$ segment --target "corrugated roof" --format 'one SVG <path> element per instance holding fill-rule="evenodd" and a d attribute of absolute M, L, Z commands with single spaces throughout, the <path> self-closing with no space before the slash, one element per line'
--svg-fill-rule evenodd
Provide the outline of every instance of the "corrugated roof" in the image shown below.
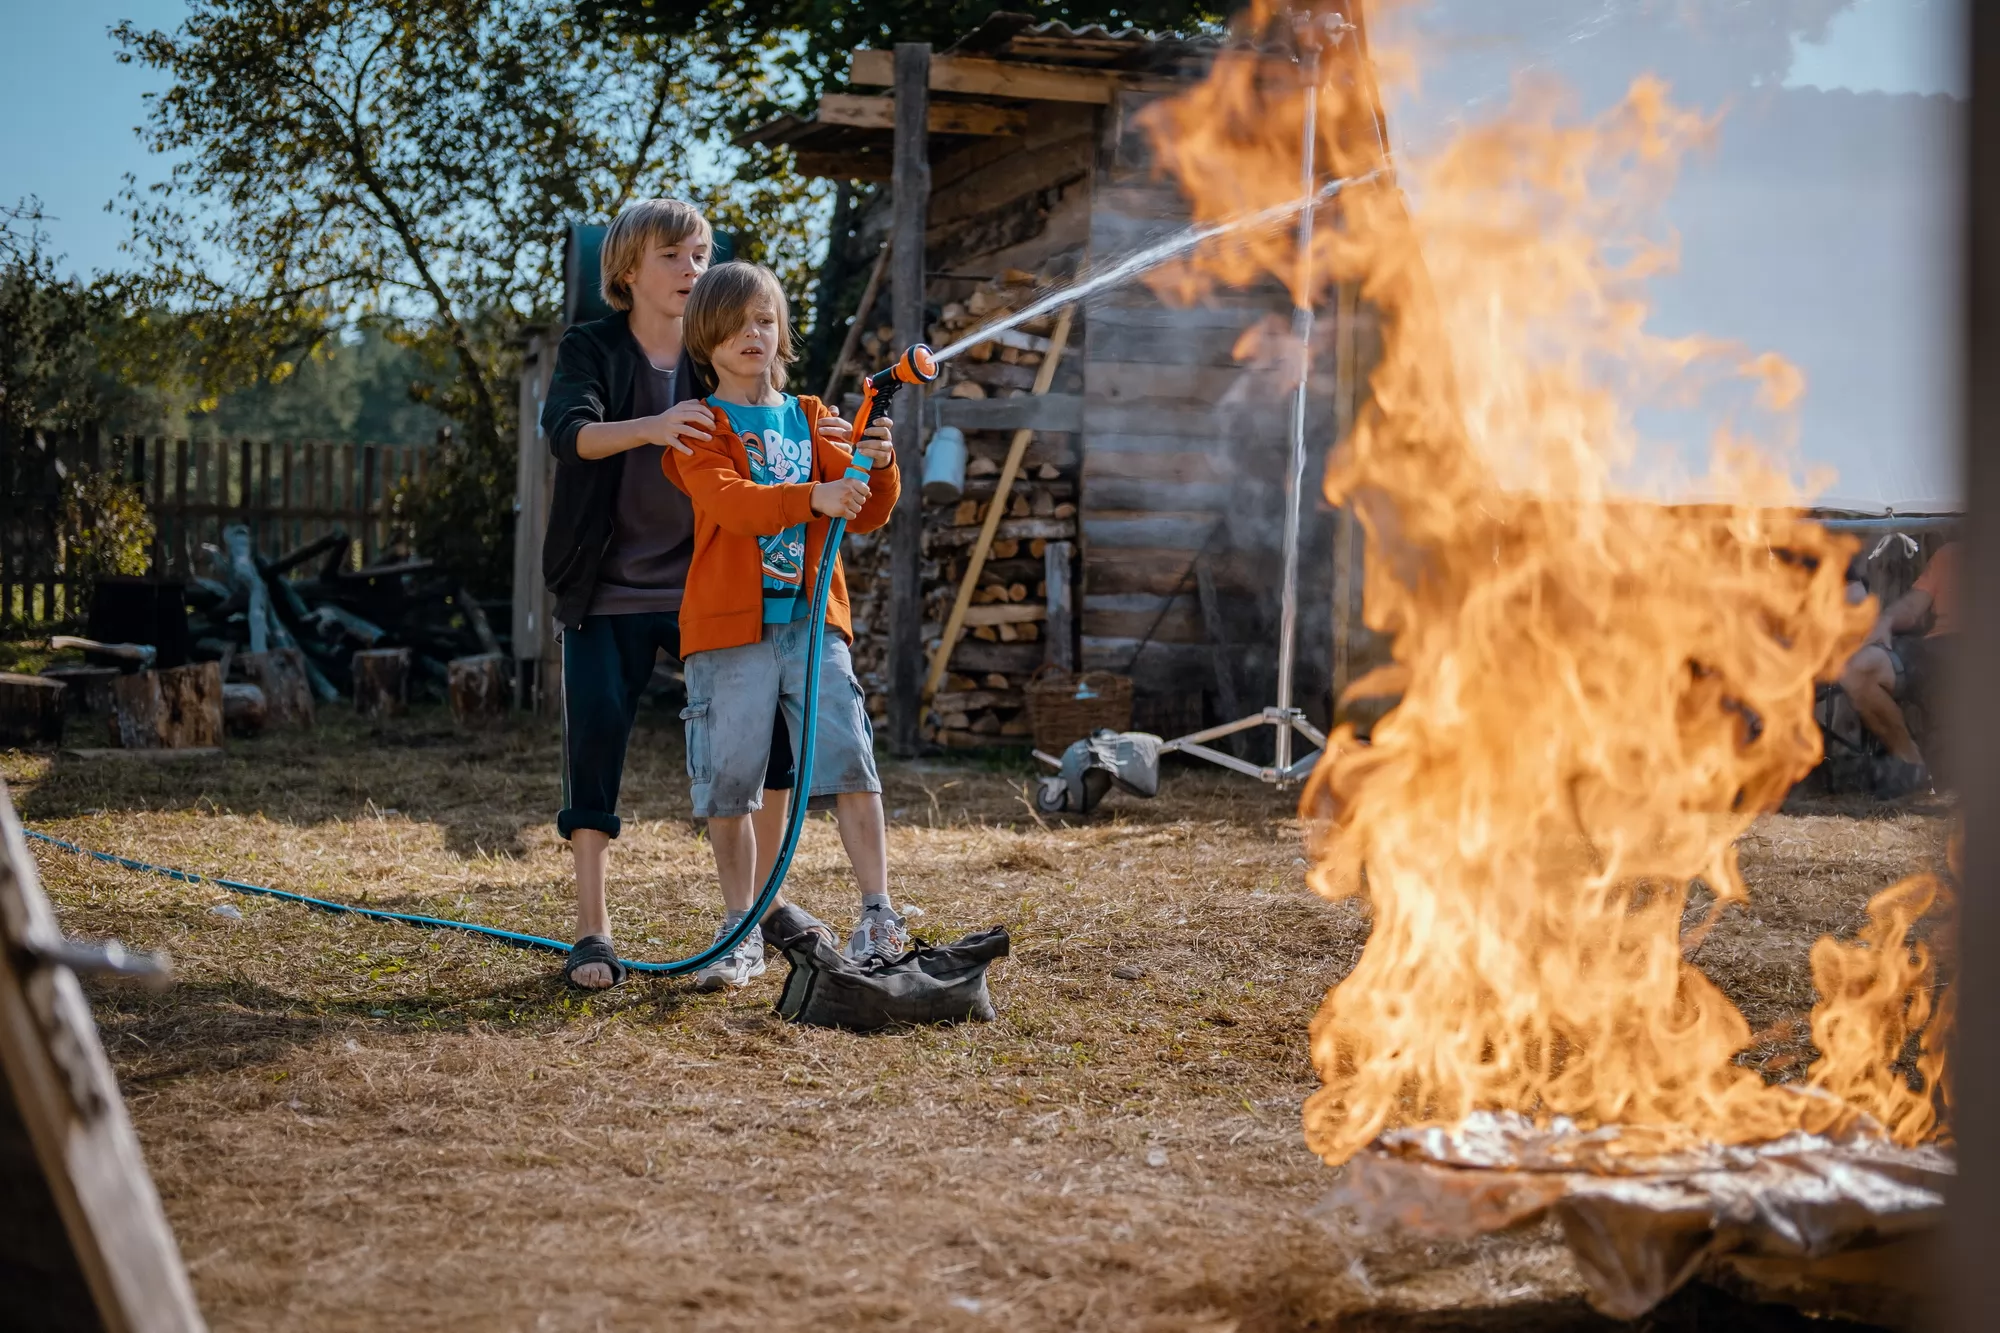
<path fill-rule="evenodd" d="M 1031 15 L 997 11 L 947 50 L 951 54 L 1084 68 L 1158 71 L 1204 65 L 1222 43 L 1219 35 L 1158 33 L 1136 28 L 1112 30 L 1096 24 L 1074 28 L 1060 21 L 1036 22 Z"/>

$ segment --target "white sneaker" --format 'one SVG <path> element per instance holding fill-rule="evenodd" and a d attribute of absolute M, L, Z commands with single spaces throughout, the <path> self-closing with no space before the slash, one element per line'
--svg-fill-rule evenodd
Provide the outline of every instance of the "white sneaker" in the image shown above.
<path fill-rule="evenodd" d="M 902 917 L 891 908 L 873 907 L 864 910 L 843 952 L 851 961 L 864 964 L 872 959 L 895 960 L 912 950 L 913 944 Z"/>
<path fill-rule="evenodd" d="M 714 991 L 726 988 L 741 988 L 766 971 L 765 946 L 760 929 L 751 929 L 735 949 L 696 971 L 694 975 L 697 990 Z M 729 931 L 727 921 L 717 929 L 714 939 L 719 940 Z"/>

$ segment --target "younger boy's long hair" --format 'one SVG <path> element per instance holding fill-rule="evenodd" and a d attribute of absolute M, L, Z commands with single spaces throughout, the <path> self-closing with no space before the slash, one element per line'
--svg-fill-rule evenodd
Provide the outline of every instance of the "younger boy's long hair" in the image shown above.
<path fill-rule="evenodd" d="M 605 301 L 616 311 L 629 311 L 633 303 L 628 277 L 643 260 L 649 248 L 675 246 L 691 241 L 712 246 L 712 227 L 695 207 L 675 198 L 653 198 L 633 202 L 622 209 L 607 230 L 600 251 L 600 291 Z"/>
<path fill-rule="evenodd" d="M 777 316 L 778 344 L 768 375 L 773 388 L 782 391 L 787 381 L 787 366 L 797 359 L 790 328 L 788 303 L 778 278 L 769 268 L 747 262 L 733 261 L 708 269 L 696 282 L 686 303 L 683 326 L 683 344 L 699 369 L 712 374 L 712 353 L 744 328 L 758 304 L 768 300 Z"/>

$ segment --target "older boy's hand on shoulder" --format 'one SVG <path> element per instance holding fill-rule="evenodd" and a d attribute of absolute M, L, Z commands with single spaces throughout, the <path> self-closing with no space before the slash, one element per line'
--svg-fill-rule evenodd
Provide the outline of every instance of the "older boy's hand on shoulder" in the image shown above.
<path fill-rule="evenodd" d="M 869 495 L 869 489 L 864 481 L 843 478 L 839 480 L 815 484 L 810 497 L 813 511 L 831 518 L 853 519 L 859 515 Z"/>
<path fill-rule="evenodd" d="M 705 441 L 712 438 L 715 419 L 711 409 L 699 399 L 688 399 L 651 418 L 651 442 L 675 449 L 686 456 L 693 452 L 686 440 Z"/>
<path fill-rule="evenodd" d="M 849 447 L 852 436 L 852 423 L 841 417 L 839 408 L 829 405 L 817 423 L 817 434 L 820 441 Z"/>

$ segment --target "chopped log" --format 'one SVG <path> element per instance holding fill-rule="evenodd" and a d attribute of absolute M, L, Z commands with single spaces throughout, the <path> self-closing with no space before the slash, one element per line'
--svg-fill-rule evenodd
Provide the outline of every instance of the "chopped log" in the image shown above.
<path fill-rule="evenodd" d="M 61 683 L 65 688 L 65 703 L 68 713 L 73 716 L 86 715 L 108 717 L 112 710 L 111 682 L 123 673 L 119 668 L 84 665 L 60 665 L 46 668 L 41 674 L 46 678 Z"/>
<path fill-rule="evenodd" d="M 316 723 L 315 704 L 302 651 L 296 647 L 272 649 L 262 653 L 244 653 L 235 658 L 246 681 L 260 688 L 264 696 L 267 725 L 273 729 L 312 729 Z"/>
<path fill-rule="evenodd" d="M 223 687 L 218 663 L 201 662 L 162 671 L 151 671 L 122 676 L 113 683 L 114 711 L 112 722 L 119 745 L 130 750 L 212 748 L 223 743 Z"/>
<path fill-rule="evenodd" d="M 448 683 L 451 708 L 457 724 L 467 727 L 483 727 L 496 725 L 503 719 L 510 700 L 510 692 L 504 655 L 496 652 L 451 660 L 448 667 Z"/>
<path fill-rule="evenodd" d="M 961 749 L 977 749 L 998 746 L 1027 745 L 1033 743 L 1030 736 L 1011 736 L 997 732 L 990 733 L 940 728 L 935 735 L 935 742 L 946 748 Z"/>
<path fill-rule="evenodd" d="M 989 672 L 984 675 L 981 682 L 985 688 L 996 690 L 1006 690 L 1010 688 L 1010 681 L 1007 675 L 995 672 Z"/>
<path fill-rule="evenodd" d="M 0 672 L 0 746 L 21 746 L 33 744 L 60 744 L 68 710 L 67 689 L 61 682 L 40 676 Z"/>
<path fill-rule="evenodd" d="M 268 711 L 265 693 L 259 686 L 252 684 L 225 684 L 223 688 L 223 712 L 225 728 L 233 735 L 247 737 L 261 734 L 267 725 Z"/>
<path fill-rule="evenodd" d="M 999 542 L 1039 539 L 1052 540 L 1073 540 L 1076 535 L 1076 525 L 1073 519 L 1068 520 L 1027 518 L 1002 521 L 995 530 L 996 548 Z M 976 542 L 980 529 L 954 526 L 932 528 L 925 535 L 927 547 L 963 546 Z"/>
<path fill-rule="evenodd" d="M 375 718 L 399 717 L 408 712 L 408 681 L 411 653 L 408 647 L 357 651 L 353 656 L 351 666 L 354 691 L 354 705 L 357 716 Z"/>
<path fill-rule="evenodd" d="M 1046 607 L 1040 604 L 1018 603 L 1007 601 L 999 601 L 969 607 L 965 614 L 964 623 L 972 626 L 996 626 L 1006 624 L 1018 625 L 1045 619 L 1047 612 Z"/>

